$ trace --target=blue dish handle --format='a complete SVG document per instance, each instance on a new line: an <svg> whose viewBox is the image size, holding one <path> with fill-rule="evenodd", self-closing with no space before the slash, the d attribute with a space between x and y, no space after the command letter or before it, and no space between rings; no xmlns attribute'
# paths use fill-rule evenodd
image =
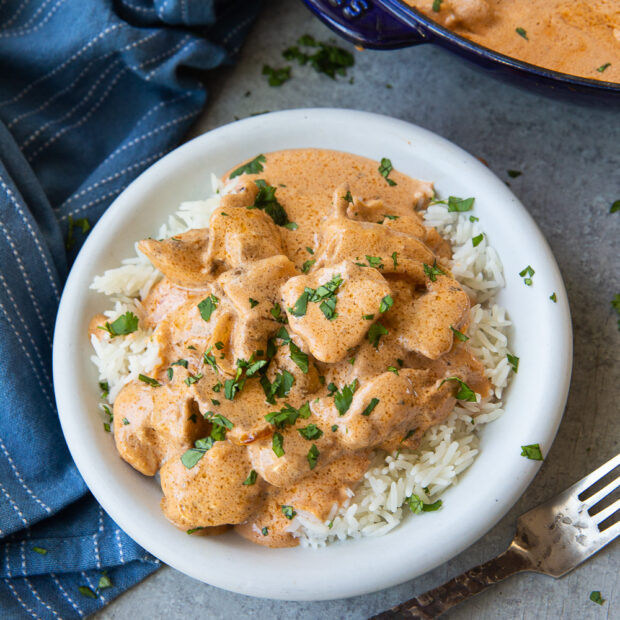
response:
<svg viewBox="0 0 620 620"><path fill-rule="evenodd" d="M309 9L331 28L340 35L354 44L371 49L393 49L411 46L429 41L428 37L422 29L402 22L398 20L373 0L303 0Z"/></svg>

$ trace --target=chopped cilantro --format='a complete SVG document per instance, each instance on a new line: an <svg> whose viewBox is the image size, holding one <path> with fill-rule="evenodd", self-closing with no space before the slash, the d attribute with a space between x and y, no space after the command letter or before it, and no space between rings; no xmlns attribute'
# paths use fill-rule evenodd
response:
<svg viewBox="0 0 620 620"><path fill-rule="evenodd" d="M284 344L292 342L290 336L285 327L280 327L280 328L276 334L276 336L282 340Z"/></svg>
<svg viewBox="0 0 620 620"><path fill-rule="evenodd" d="M215 357L211 352L211 348L208 349L208 350L204 352L203 357L204 363L212 367L215 373L219 375L219 372L216 361Z"/></svg>
<svg viewBox="0 0 620 620"><path fill-rule="evenodd" d="M517 373L518 371L519 364L520 358L516 356L509 354L507 354L507 359L513 371L513 372Z"/></svg>
<svg viewBox="0 0 620 620"><path fill-rule="evenodd" d="M334 424L331 427L331 431L334 432L338 430L338 425Z"/></svg>
<svg viewBox="0 0 620 620"><path fill-rule="evenodd" d="M261 529L261 533L263 536L267 536L268 534L268 526L267 528L266 526Z"/></svg>
<svg viewBox="0 0 620 620"><path fill-rule="evenodd" d="M216 440L210 436L199 439L194 442L194 448L190 448L182 455L180 459L183 465L188 469L193 468L202 458L206 452L212 448Z"/></svg>
<svg viewBox="0 0 620 620"><path fill-rule="evenodd" d="M205 321L209 321L219 302L219 299L215 295L211 294L199 303L197 307L198 307L201 316Z"/></svg>
<svg viewBox="0 0 620 620"><path fill-rule="evenodd" d="M350 191L347 191L344 197L344 200L349 203L353 203L353 199L352 195Z"/></svg>
<svg viewBox="0 0 620 620"><path fill-rule="evenodd" d="M259 154L253 159L247 163L234 170L229 176L230 179L234 178L243 174L257 174L263 171L263 166L262 164L267 160L263 154Z"/></svg>
<svg viewBox="0 0 620 620"><path fill-rule="evenodd" d="M138 328L139 319L136 315L128 311L112 322L106 322L103 327L102 325L97 328L109 333L110 337L113 338L120 335L126 335L135 332Z"/></svg>
<svg viewBox="0 0 620 620"><path fill-rule="evenodd" d="M555 303L557 303L557 296L555 292L548 298L553 301Z"/></svg>
<svg viewBox="0 0 620 620"><path fill-rule="evenodd" d="M468 340L470 338L455 328L451 325L450 324L450 328L454 335L457 339L464 342Z"/></svg>
<svg viewBox="0 0 620 620"><path fill-rule="evenodd" d="M152 387L157 387L161 386L161 383L160 383L155 379L142 374L139 374L138 379L143 382L151 386Z"/></svg>
<svg viewBox="0 0 620 620"><path fill-rule="evenodd" d="M386 158L382 158L378 170L379 172L390 186L393 186L397 185L396 182L389 178L389 176L393 169L392 164L390 159Z"/></svg>
<svg viewBox="0 0 620 620"><path fill-rule="evenodd" d="M439 388L448 381L456 382L459 386L459 390L457 391L456 398L459 400L463 400L467 402L477 402L475 392L463 381L457 377L450 377L445 379L440 383Z"/></svg>
<svg viewBox="0 0 620 620"><path fill-rule="evenodd" d="M382 298L380 305L379 310L380 313L384 313L388 311L392 306L394 302L393 303L393 298L389 294Z"/></svg>
<svg viewBox="0 0 620 620"><path fill-rule="evenodd" d="M431 282L435 282L437 278L437 275L446 275L437 265L436 260L431 268L427 263L423 263L423 267L425 275L429 278Z"/></svg>
<svg viewBox="0 0 620 620"><path fill-rule="evenodd" d="M288 310L293 316L300 317L305 315L307 310L307 305L309 297L308 291L313 289L306 289L300 296L297 300L292 308L288 308Z"/></svg>
<svg viewBox="0 0 620 620"><path fill-rule="evenodd" d="M521 27L517 27L515 30L518 35L527 40L529 40L525 29Z"/></svg>
<svg viewBox="0 0 620 620"><path fill-rule="evenodd" d="M97 597L95 593L90 587L86 586L78 586L78 591L84 596L89 598L96 599Z"/></svg>
<svg viewBox="0 0 620 620"><path fill-rule="evenodd" d="M130 421L125 417L123 417L122 420L123 425L129 425L130 423Z"/></svg>
<svg viewBox="0 0 620 620"><path fill-rule="evenodd" d="M274 452L278 458L282 457L285 453L283 446L283 441L284 441L283 437L280 433L276 432L272 438L272 448Z"/></svg>
<svg viewBox="0 0 620 620"><path fill-rule="evenodd" d="M345 414L351 406L353 395L358 386L357 379L354 379L350 385L343 386L342 391L334 391L334 403L338 411L340 416Z"/></svg>
<svg viewBox="0 0 620 620"><path fill-rule="evenodd" d="M248 209L257 208L264 211L270 216L276 225L283 226L289 222L286 212L275 196L277 188L269 185L264 179L259 179L254 182L259 189L254 204L248 207Z"/></svg>
<svg viewBox="0 0 620 620"><path fill-rule="evenodd" d="M253 469L252 469L247 477L242 484L246 486L250 486L255 484L257 479L257 472Z"/></svg>
<svg viewBox="0 0 620 620"><path fill-rule="evenodd" d="M393 366L388 366L387 370L388 372L392 372L398 376L399 374L399 369Z"/></svg>
<svg viewBox="0 0 620 620"><path fill-rule="evenodd" d="M327 385L328 395L329 396L333 396L338 390L336 386L333 382L331 382Z"/></svg>
<svg viewBox="0 0 620 620"><path fill-rule="evenodd" d="M201 373L194 375L191 374L183 381L189 386L199 381L203 376Z"/></svg>
<svg viewBox="0 0 620 620"><path fill-rule="evenodd" d="M433 0L432 9L435 12L439 12L441 8L441 5L443 0Z"/></svg>
<svg viewBox="0 0 620 620"><path fill-rule="evenodd" d="M387 329L380 323L377 322L372 325L368 331L367 336L369 342L378 350L378 344L381 337L389 333Z"/></svg>
<svg viewBox="0 0 620 620"><path fill-rule="evenodd" d="M294 222L289 222L285 224L284 225L283 227L289 230L297 230L298 228L298 224Z"/></svg>
<svg viewBox="0 0 620 620"><path fill-rule="evenodd" d="M620 211L620 199L613 202L610 208L610 213L614 213Z"/></svg>
<svg viewBox="0 0 620 620"><path fill-rule="evenodd" d="M396 251L392 253L391 257L393 261L394 270L395 269L396 269L398 265L397 258L397 253Z"/></svg>
<svg viewBox="0 0 620 620"><path fill-rule="evenodd" d="M510 178L516 178L522 175L522 172L517 170L513 170L509 169L508 171L507 169L507 173Z"/></svg>
<svg viewBox="0 0 620 620"><path fill-rule="evenodd" d="M301 369L303 373L308 374L308 355L300 350L291 340L289 343L291 358L296 365Z"/></svg>
<svg viewBox="0 0 620 620"><path fill-rule="evenodd" d="M380 401L380 400L376 398L372 398L370 402L362 412L363 417L364 416L369 416L370 414L374 409Z"/></svg>
<svg viewBox="0 0 620 620"><path fill-rule="evenodd" d="M473 247L477 247L483 240L484 239L484 235L485 234L481 233L480 234L472 238L472 243Z"/></svg>
<svg viewBox="0 0 620 620"><path fill-rule="evenodd" d="M531 460L544 461L541 450L539 443L521 446L521 455Z"/></svg>
<svg viewBox="0 0 620 620"><path fill-rule="evenodd" d="M318 458L320 454L318 449L314 443L309 450L306 457L308 461L311 470L315 468L317 463Z"/></svg>
<svg viewBox="0 0 620 620"><path fill-rule="evenodd" d="M32 549L35 552L41 555L45 555L48 553L47 549L41 547L35 546L33 546Z"/></svg>
<svg viewBox="0 0 620 620"><path fill-rule="evenodd" d="M313 248L312 248L308 246L305 247L306 251L312 255L314 254L314 252Z"/></svg>
<svg viewBox="0 0 620 620"><path fill-rule="evenodd" d="M602 598L600 591L592 591L590 594L589 599L593 602L599 605L603 605L605 601L606 600Z"/></svg>
<svg viewBox="0 0 620 620"><path fill-rule="evenodd" d="M98 582L98 586L97 589L100 590L112 587L113 585L106 571L104 571L100 577Z"/></svg>
<svg viewBox="0 0 620 620"><path fill-rule="evenodd" d="M607 62L597 68L596 71L602 73L610 66L611 66L611 62Z"/></svg>
<svg viewBox="0 0 620 620"><path fill-rule="evenodd" d="M296 515L297 514L293 507L289 505L281 505L281 509L284 515L287 519L292 520Z"/></svg>
<svg viewBox="0 0 620 620"><path fill-rule="evenodd" d="M531 286L533 282L532 277L535 273L534 269L529 265L520 272L519 273L520 277L524 277L524 283L529 286Z"/></svg>
<svg viewBox="0 0 620 620"><path fill-rule="evenodd" d="M280 86L286 82L291 79L291 67L287 66L280 68L273 68L267 64L263 65L262 74L268 76L268 84L273 87L277 87Z"/></svg>
<svg viewBox="0 0 620 620"><path fill-rule="evenodd" d="M362 315L362 318L366 320L373 320L375 315L373 314L365 314L367 315Z"/></svg>
<svg viewBox="0 0 620 620"><path fill-rule="evenodd" d="M308 426L301 428L297 429L301 436L308 440L314 440L319 438L323 435L323 431L318 427L314 424L309 424Z"/></svg>
<svg viewBox="0 0 620 620"><path fill-rule="evenodd" d="M345 76L347 69L354 65L354 58L352 54L346 50L338 47L317 41L310 35L303 35L298 41L298 45L308 47L317 48L313 53L309 54L300 50L298 46L292 46L283 51L283 55L286 60L290 61L297 60L301 66L309 63L318 73L323 73L335 80L336 74Z"/></svg>
<svg viewBox="0 0 620 620"><path fill-rule="evenodd" d="M185 359L180 359L176 361L171 363L171 366L176 366L174 365L185 367L183 368L188 368L188 361Z"/></svg>
<svg viewBox="0 0 620 620"><path fill-rule="evenodd" d="M250 308L253 308L260 303L256 300L250 297L249 300Z"/></svg>
<svg viewBox="0 0 620 620"><path fill-rule="evenodd" d="M316 259L309 259L304 262L302 266L302 273L307 274L312 266L316 263Z"/></svg>
<svg viewBox="0 0 620 620"><path fill-rule="evenodd" d="M618 315L620 316L620 294L616 294L610 303L615 310ZM620 331L620 317L618 320L618 328Z"/></svg>
<svg viewBox="0 0 620 620"><path fill-rule="evenodd" d="M282 311L280 304L276 302L269 312L276 321L282 323L286 323L286 318Z"/></svg>
<svg viewBox="0 0 620 620"><path fill-rule="evenodd" d="M469 217L469 221L473 223L479 221L479 218L475 216L471 215Z"/></svg>
<svg viewBox="0 0 620 620"><path fill-rule="evenodd" d="M102 382L99 382L99 387L101 391L101 398L106 400L109 394L109 383L106 381Z"/></svg>
<svg viewBox="0 0 620 620"><path fill-rule="evenodd" d="M189 535L191 535L200 530L205 529L204 526L197 526L197 527L189 529L185 532Z"/></svg>
<svg viewBox="0 0 620 620"><path fill-rule="evenodd" d="M410 509L414 514L418 514L422 512L430 512L438 510L442 505L442 500L438 500L432 504L428 504L424 503L422 499L417 495L413 494L405 500L408 505Z"/></svg>

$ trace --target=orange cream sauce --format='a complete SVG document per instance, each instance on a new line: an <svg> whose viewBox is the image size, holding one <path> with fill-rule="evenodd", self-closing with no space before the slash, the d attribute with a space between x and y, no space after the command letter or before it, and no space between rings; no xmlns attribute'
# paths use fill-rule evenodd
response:
<svg viewBox="0 0 620 620"><path fill-rule="evenodd" d="M443 0L438 11L432 9L438 5L432 0L406 0L409 4L434 20L464 37L493 50L531 64L568 74L605 81L620 82L620 3L616 0Z"/></svg>
<svg viewBox="0 0 620 620"><path fill-rule="evenodd" d="M456 376L485 397L490 389L481 364L462 341L453 339L453 329L467 331L470 300L445 265L451 249L435 230L426 228L418 212L430 201L433 186L392 170L387 179L379 173L379 162L340 152L308 149L267 153L258 173L237 175L212 216L209 229L193 230L169 239L141 241L140 248L165 275L142 302L141 326L153 328L162 361L150 374L160 385L136 381L125 386L114 403L114 434L120 456L144 475L161 474L163 512L177 526L200 535L221 533L228 526L255 543L277 547L297 545L289 530L295 513L308 513L323 521L331 518L366 471L376 450L415 447L427 428L444 420L456 403L457 382L443 380ZM331 281L335 289L313 302L307 291L318 291ZM269 214L275 197L289 224ZM94 317L93 331L102 317Z"/></svg>

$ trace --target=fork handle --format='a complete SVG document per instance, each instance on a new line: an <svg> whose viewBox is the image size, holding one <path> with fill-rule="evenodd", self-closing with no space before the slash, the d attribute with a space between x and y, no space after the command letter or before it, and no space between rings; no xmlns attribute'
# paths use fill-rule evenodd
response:
<svg viewBox="0 0 620 620"><path fill-rule="evenodd" d="M440 586L375 616L369 620L428 620L436 618L457 604L481 592L491 586L516 573L530 569L531 565L526 557L512 545L508 550L492 560L470 569Z"/></svg>

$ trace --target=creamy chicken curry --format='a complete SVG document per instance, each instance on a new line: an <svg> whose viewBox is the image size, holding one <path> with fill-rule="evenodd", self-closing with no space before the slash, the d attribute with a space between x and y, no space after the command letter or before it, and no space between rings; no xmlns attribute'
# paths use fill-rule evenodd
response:
<svg viewBox="0 0 620 620"><path fill-rule="evenodd" d="M307 512L325 522L365 474L375 451L415 448L426 429L446 419L457 400L488 396L490 386L481 364L466 345L470 299L446 266L452 251L435 229L425 227L418 211L425 208L433 195L432 186L394 171L389 160L375 161L339 152L307 149L262 154L225 176L226 189L207 229L193 230L164 240L144 239L138 247L164 275L141 302L140 327L151 328L160 352L160 363L147 375L124 386L114 403L114 437L121 457L145 476L160 474L163 512L174 525L194 534L217 534L232 526L243 538L275 548L298 544L289 529L296 512ZM91 332L100 335L105 318L97 315L91 323Z"/></svg>
<svg viewBox="0 0 620 620"><path fill-rule="evenodd" d="M568 74L605 81L620 82L620 2L616 0L406 0L407 3L439 23L464 37L493 50L531 64Z"/></svg>

